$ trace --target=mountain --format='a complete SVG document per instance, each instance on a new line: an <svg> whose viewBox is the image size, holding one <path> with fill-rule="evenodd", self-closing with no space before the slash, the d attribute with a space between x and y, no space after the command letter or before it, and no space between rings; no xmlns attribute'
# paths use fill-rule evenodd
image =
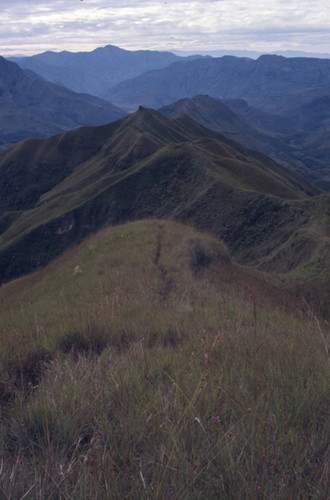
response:
<svg viewBox="0 0 330 500"><path fill-rule="evenodd" d="M17 65L0 57L0 146L8 145L28 137L44 137L83 125L98 125L112 121L124 116L124 112L110 103L88 95L78 94L57 85L47 82L41 78L29 72L24 71Z"/></svg>
<svg viewBox="0 0 330 500"><path fill-rule="evenodd" d="M166 66L183 58L168 52L149 51L149 50L128 51L112 45L108 45L89 52L82 52L74 53L66 51L60 52L47 52L29 57L18 57L9 59L16 63L23 69L29 69L42 76L47 80L57 84L63 85L76 92L100 96L109 88L127 79L133 78L145 72Z"/></svg>
<svg viewBox="0 0 330 500"><path fill-rule="evenodd" d="M323 128L326 129L330 129L330 87L324 87L321 93L319 90L306 92L299 99L297 104L294 100L290 107L288 106L283 110L282 115L289 118L294 126L295 132L298 128L307 131Z"/></svg>
<svg viewBox="0 0 330 500"><path fill-rule="evenodd" d="M330 86L314 87L308 90L291 94L284 98L281 107L277 108L276 112L263 111L253 106L243 99L224 99L224 103L233 111L242 116L262 129L276 133L289 134L295 134L299 129L307 131L318 129L325 129L329 128L330 118L329 102L330 98Z"/></svg>
<svg viewBox="0 0 330 500"><path fill-rule="evenodd" d="M330 149L329 145L330 121L329 94L330 90L327 86L320 89L314 89L300 94L292 98L292 103L282 110L281 115L258 110L250 105L243 99L226 99L225 102L232 111L257 127L280 138L285 145L282 152L289 153L290 157L289 164L295 168L313 183L325 191L330 192L330 169L329 165ZM277 151L273 156L278 160L286 158Z"/></svg>
<svg viewBox="0 0 330 500"><path fill-rule="evenodd" d="M226 100L231 109L222 101L208 96L196 96L192 98L187 98L159 109L166 117L173 118L185 114L205 126L222 133L248 147L267 154L277 161L303 174L308 180L322 189L329 190L330 170L328 162L330 154L327 128L330 116L328 102L330 98L326 97L320 97L307 104L292 110L286 117L256 110L248 105L244 100ZM299 132L295 131L294 124L302 128ZM232 110L238 110L237 114Z"/></svg>
<svg viewBox="0 0 330 500"><path fill-rule="evenodd" d="M125 77L147 69L149 64L168 65L161 69L148 72L120 83L103 94L106 99L115 100L117 104L128 111L137 108L139 104L155 107L176 101L176 97L188 98L200 93L200 89L205 89L210 96L224 97L224 101L236 115L235 125L227 123L234 118L227 116L223 125L215 117L217 106L212 112L212 119L209 118L210 109L205 109L202 120L190 110L189 116L207 126L226 134L250 148L266 153L284 165L294 168L317 186L326 191L330 191L328 158L330 152L326 141L330 120L328 101L330 94L330 61L325 59L303 58L287 58L276 56L262 56L257 60L228 56L216 59L204 58L179 60L171 65L173 54L145 51L129 52L109 45L89 53L46 53L26 59L43 64L49 62L57 75L62 71L69 77L71 71L87 72L89 78L95 78L104 89L104 79ZM21 116L15 104L6 114L6 129L11 120L13 131L2 138L3 145L28 136L44 136L83 124L95 124L113 121L113 115L108 119L98 119L103 114L98 112L95 120L85 119L67 120L63 118L70 107L52 112L52 116L66 123L56 127L49 125L49 112L44 112L41 125L29 115ZM80 105L80 111L70 113L70 117L79 115L86 108ZM85 78L80 73L76 78L82 86ZM18 129L26 119L28 131ZM216 112L221 117L225 111L220 109ZM29 79L37 76L30 73ZM89 112L88 117L96 116ZM111 66L111 72L106 69Z"/></svg>
<svg viewBox="0 0 330 500"><path fill-rule="evenodd" d="M289 148L282 138L285 134L277 134L272 131L263 130L263 127L258 127L258 123L254 123L254 116L251 122L243 116L237 114L221 100L205 95L199 95L192 98L186 98L159 109L159 111L169 118L174 118L182 115L186 115L206 127L219 132L251 149L254 149L265 153L279 160L286 161L289 165L292 158L291 154L286 154ZM264 112L263 115L270 115Z"/></svg>
<svg viewBox="0 0 330 500"><path fill-rule="evenodd" d="M218 98L245 98L250 105L266 111L276 112L294 96L300 93L312 89L330 86L330 60L326 59L300 58L285 58L281 56L263 55L256 60L226 56L219 58L206 58L183 62L176 62L162 69L149 72L111 88L102 96L126 110L134 110L140 105L159 108L183 98L203 94Z"/></svg>
<svg viewBox="0 0 330 500"><path fill-rule="evenodd" d="M103 225L150 217L179 219L209 231L225 242L235 258L246 264L269 270L290 271L303 268L312 272L324 266L326 257L323 234L327 218L320 220L320 211L326 211L329 199L297 174L281 166L263 154L252 151L220 134L205 128L186 116L170 120L160 113L152 110L141 108L135 113L108 125L95 128L85 127L46 139L25 140L0 154L0 216L0 254L1 258L0 275L4 281L40 266ZM302 247L298 254L294 249Z"/></svg>
<svg viewBox="0 0 330 500"><path fill-rule="evenodd" d="M185 56L194 55L198 54L203 56L220 57L227 56L225 55L240 57L246 57L250 58L255 59L263 55L274 55L283 56L288 58L296 57L313 58L330 59L330 53L319 53L299 51L289 50L271 52L271 53L260 52L249 50L233 50L203 50L199 51L173 50L173 54L174 53L180 56Z"/></svg>
<svg viewBox="0 0 330 500"><path fill-rule="evenodd" d="M184 115L171 120L156 111L140 108L136 113L102 127L85 127L44 139L26 139L0 154L0 309L1 496L7 498L49 498L211 498L327 498L328 482L327 409L328 381L329 258L330 199L299 176L264 155L248 149Z"/></svg>
<svg viewBox="0 0 330 500"><path fill-rule="evenodd" d="M185 98L167 106L159 109L159 111L169 118L174 118L184 113L194 120L211 129L220 131L226 135L244 134L247 128L252 134L252 128L247 121L243 120L228 108L220 99L216 99L206 95L199 95L192 98Z"/></svg>
<svg viewBox="0 0 330 500"><path fill-rule="evenodd" d="M274 113L262 110L251 105L243 98L226 98L221 100L227 106L237 115L247 120L250 124L254 124L258 129L277 134L289 134L295 131L295 124L287 117L285 117L275 112Z"/></svg>

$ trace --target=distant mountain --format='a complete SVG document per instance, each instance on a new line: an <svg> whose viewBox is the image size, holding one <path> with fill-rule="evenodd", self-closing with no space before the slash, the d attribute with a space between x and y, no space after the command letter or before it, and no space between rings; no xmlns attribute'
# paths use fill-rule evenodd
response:
<svg viewBox="0 0 330 500"><path fill-rule="evenodd" d="M282 111L282 115L290 119L291 123L294 124L294 130L300 129L307 130L313 130L323 128L330 129L330 87L324 87L321 92L317 90L304 93L302 98L298 100L298 103L293 103L290 107L288 106Z"/></svg>
<svg viewBox="0 0 330 500"><path fill-rule="evenodd" d="M330 167L329 163L330 151L329 131L330 127L330 97L319 98L301 107L293 109L287 118L256 110L242 100L230 100L226 101L232 108L231 110L223 101L207 96L197 96L193 98L187 98L159 109L166 117L173 118L185 114L205 126L222 133L248 147L267 154L277 161L300 172L311 182L325 190L330 190ZM296 131L294 124L302 128L300 132ZM238 114L234 113L232 109L238 110Z"/></svg>
<svg viewBox="0 0 330 500"><path fill-rule="evenodd" d="M82 52L74 53L66 51L56 53L51 51L29 57L10 58L14 62L19 64L22 69L29 69L39 74L49 81L63 85L77 92L100 96L109 88L127 79L133 78L147 71L162 68L176 61L184 59L170 52L148 51L150 50L128 51L112 45L108 45L89 52Z"/></svg>
<svg viewBox="0 0 330 500"><path fill-rule="evenodd" d="M173 50L173 53L182 56L196 55L197 54L204 56L218 57L222 57L228 55L239 57L246 57L250 58L255 59L263 55L275 55L287 57L287 58L291 57L317 58L326 59L330 59L330 53L316 53L300 51L288 50L280 51L276 51L268 53L249 50L199 50L193 51L177 50Z"/></svg>
<svg viewBox="0 0 330 500"><path fill-rule="evenodd" d="M113 121L125 115L123 111L110 103L88 95L78 94L57 85L48 82L30 72L24 71L17 65L0 57L0 147L23 139L27 137L44 137L84 125L99 125Z"/></svg>
<svg viewBox="0 0 330 500"><path fill-rule="evenodd" d="M285 271L313 266L316 258L321 270L325 264L323 228L328 219L319 217L327 208L329 199L297 174L279 165L265 155L252 151L220 134L207 129L185 115L171 121L159 112L141 108L135 113L111 124L95 128L86 127L44 139L25 140L0 154L0 278L4 280L23 274L47 262L66 248L104 225L150 217L179 219L209 231L225 241L236 259L263 269ZM312 229L318 224L317 234Z"/></svg>
<svg viewBox="0 0 330 500"><path fill-rule="evenodd" d="M244 134L246 130L252 128L245 120L239 117L226 106L221 100L205 95L199 95L192 98L185 98L167 106L159 109L159 111L169 118L174 118L184 114L186 114L191 118L209 128L213 130L217 130L228 136L233 135Z"/></svg>
<svg viewBox="0 0 330 500"><path fill-rule="evenodd" d="M275 134L271 131L264 130L253 122L253 117L251 122L247 119L231 110L222 100L205 95L199 95L192 98L186 98L164 107L160 108L159 111L169 118L175 118L181 115L187 115L194 120L211 129L219 132L251 149L254 149L265 153L271 156L273 155L284 161L290 161L290 155L286 155L286 151L289 149L279 134ZM279 122L282 117L278 117Z"/></svg>
<svg viewBox="0 0 330 500"><path fill-rule="evenodd" d="M292 98L311 89L321 89L330 85L330 60L326 59L300 58L286 58L279 56L262 56L255 60L230 56L226 56L219 58L206 58L183 62L176 62L162 69L149 72L111 88L102 96L124 109L131 111L136 109L140 105L159 108L183 98L203 94L218 98L245 98L250 105L262 110L275 113L290 102Z"/></svg>
<svg viewBox="0 0 330 500"><path fill-rule="evenodd" d="M237 115L239 115L258 128L268 132L273 132L276 134L287 134L292 133L295 129L295 124L287 117L285 117L275 112L264 111L252 106L248 104L247 100L240 98L225 98L221 100Z"/></svg>
<svg viewBox="0 0 330 500"><path fill-rule="evenodd" d="M244 99L226 99L225 102L231 110L260 129L279 136L286 146L283 150L284 155L278 155L278 150L273 156L278 159L284 159L289 152L291 165L306 176L310 181L325 191L330 192L330 167L329 163L330 153L330 91L329 87L313 89L292 97L292 103L282 110L282 115L265 112L252 107Z"/></svg>
<svg viewBox="0 0 330 500"><path fill-rule="evenodd" d="M328 128L330 121L330 109L329 105L330 95L330 86L326 86L316 87L283 96L281 105L274 112L263 111L248 103L247 100L240 98L239 99L229 98L224 99L224 103L236 113L241 115L261 128L269 131L285 133L285 134L294 133L299 129L308 130L312 130L320 128Z"/></svg>

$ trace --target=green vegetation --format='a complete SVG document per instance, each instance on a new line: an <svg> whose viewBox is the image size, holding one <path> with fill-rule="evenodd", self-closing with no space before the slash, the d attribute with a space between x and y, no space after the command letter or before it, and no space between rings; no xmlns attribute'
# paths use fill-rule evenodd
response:
<svg viewBox="0 0 330 500"><path fill-rule="evenodd" d="M242 263L273 271L292 270L318 260L323 269L327 269L327 259L322 249L329 217L329 197L325 197L299 175L288 171L263 154L254 152L205 128L187 117L169 120L160 113L142 108L135 113L109 125L96 128L83 128L43 140L31 140L23 141L0 156L0 280L6 281L37 269L86 236L104 226L149 217L176 219L212 233L227 244L233 256ZM314 247L311 254L301 254L299 258L287 248L302 230L307 237L307 244ZM319 241L315 242L314 232L309 229L316 224L320 224ZM318 207L322 203L325 209L325 219Z"/></svg>
<svg viewBox="0 0 330 500"><path fill-rule="evenodd" d="M329 97L318 98L313 100L310 94L311 101L302 105L304 99L308 99L308 92L305 97L301 94L299 95L296 109L292 109L292 102L286 104L282 110L277 109L281 114L271 114L249 106L243 99L232 99L226 100L226 105L222 100L204 95L199 95L192 98L184 98L159 110L171 119L184 114L206 127L224 134L229 138L251 149L265 153L280 163L300 173L315 186L329 192L329 183L330 173L328 161L329 157L329 142L327 130L329 119L327 110L329 102ZM290 175L290 170L286 169L287 175ZM300 98L302 102L298 106ZM232 107L237 114L230 109Z"/></svg>
<svg viewBox="0 0 330 500"><path fill-rule="evenodd" d="M38 272L3 285L0 290L1 346L1 436L1 494L2 498L61 499L147 498L164 499L222 498L235 499L327 499L327 394L328 349L326 335L327 323L316 316L308 303L294 298L289 288L294 285L284 276L266 274L233 263L226 247L213 237L172 221L147 220L107 228L67 251Z"/></svg>
<svg viewBox="0 0 330 500"><path fill-rule="evenodd" d="M329 198L293 172L289 172L261 153L251 151L183 116L171 121L158 112L143 109L108 126L81 129L42 140L27 140L0 154L0 280L0 393L1 415L0 452L1 497L43 499L165 498L299 499L327 497L327 402L329 270Z"/></svg>

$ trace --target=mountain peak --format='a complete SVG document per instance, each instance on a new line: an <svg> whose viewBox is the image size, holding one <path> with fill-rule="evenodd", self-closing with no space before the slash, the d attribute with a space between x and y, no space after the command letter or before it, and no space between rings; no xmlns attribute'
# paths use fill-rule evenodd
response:
<svg viewBox="0 0 330 500"><path fill-rule="evenodd" d="M129 115L126 119L127 123L131 125L142 126L140 125L146 124L150 125L151 124L155 125L155 122L159 123L160 122L165 123L163 122L168 122L167 125L171 125L171 121L166 118L162 113L151 108L148 108L143 106L139 106L139 108L133 113Z"/></svg>
<svg viewBox="0 0 330 500"><path fill-rule="evenodd" d="M169 119L158 111L140 106L136 112L113 123L96 128L86 127L41 140L21 142L0 155L0 279L8 279L30 270L44 263L67 247L103 225L149 216L184 219L213 232L227 243L233 252L249 264L258 265L270 254L281 247L291 233L306 223L306 216L301 209L301 204L309 205L309 191L314 189L295 174L280 167L271 159L247 149L204 127L188 117ZM271 220L274 231L279 225L281 238L275 245L269 227ZM286 254L282 252L279 257L284 266L288 266ZM288 206L293 215L287 220ZM37 250L35 241L41 242ZM246 248L242 254L242 241ZM297 222L293 227L292 218ZM19 251L24 244L24 252Z"/></svg>

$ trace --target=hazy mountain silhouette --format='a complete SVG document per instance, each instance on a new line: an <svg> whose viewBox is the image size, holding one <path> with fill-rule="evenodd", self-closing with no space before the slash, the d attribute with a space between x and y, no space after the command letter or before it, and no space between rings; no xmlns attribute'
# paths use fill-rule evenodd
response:
<svg viewBox="0 0 330 500"><path fill-rule="evenodd" d="M151 70L161 68L183 58L172 53L146 50L130 51L111 45L95 49L90 52L81 52L75 53L66 51L60 52L47 52L29 57L18 57L10 59L24 69L32 70L52 82L61 84L77 92L100 96L109 88L125 80Z"/></svg>
<svg viewBox="0 0 330 500"><path fill-rule="evenodd" d="M110 122L124 116L124 112L110 103L91 96L75 93L63 87L48 82L38 76L23 70L17 65L0 57L0 146L18 141L27 137L44 137L83 125L97 125Z"/></svg>
<svg viewBox="0 0 330 500"><path fill-rule="evenodd" d="M260 109L276 113L290 102L292 97L312 89L330 86L330 60L324 59L302 58L287 58L269 55L260 57L256 60L226 56L219 58L206 58L183 62L176 62L162 69L149 72L111 88L103 96L124 109L133 110L142 105L157 108L174 102L182 98L203 94L219 98L243 98L248 100L249 104Z"/></svg>

